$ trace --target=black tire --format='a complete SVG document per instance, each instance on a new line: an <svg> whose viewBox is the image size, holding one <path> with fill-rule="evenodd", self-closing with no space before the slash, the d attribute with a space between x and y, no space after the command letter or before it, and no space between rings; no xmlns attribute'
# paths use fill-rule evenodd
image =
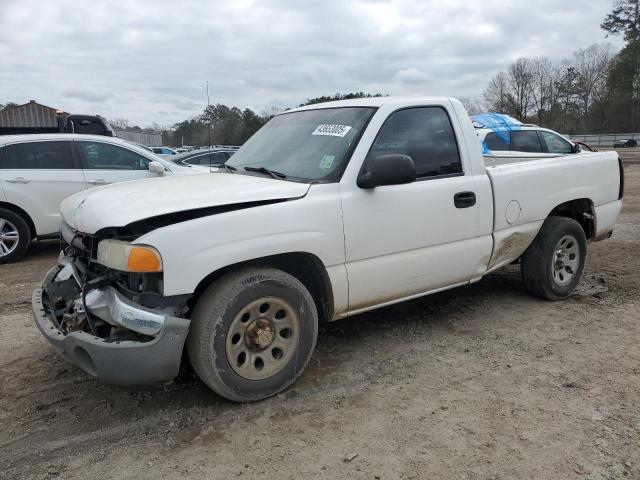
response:
<svg viewBox="0 0 640 480"><path fill-rule="evenodd" d="M207 288L196 303L191 320L190 332L187 341L187 351L192 366L202 381L218 394L227 399L238 402L257 401L279 393L291 385L303 371L308 363L315 348L318 330L318 317L314 300L303 284L294 277L280 270L261 267L249 267L224 275ZM230 328L237 323L240 312L253 302L264 297L272 297L287 302L292 308L293 315L297 314L299 330L296 334L295 348L286 354L291 356L278 368L282 368L267 379L248 379L237 373L227 354Z"/></svg>
<svg viewBox="0 0 640 480"><path fill-rule="evenodd" d="M18 233L18 241L14 248L12 241L12 247L10 252L5 254L0 251L0 264L12 263L18 260L28 249L31 242L31 232L29 226L24 218L18 214L10 210L0 208L0 224L3 220L15 226ZM0 240L2 237L2 232L0 232Z"/></svg>
<svg viewBox="0 0 640 480"><path fill-rule="evenodd" d="M533 295L540 298L554 301L563 299L569 296L579 282L584 268L587 251L587 244L584 231L579 223L572 218L552 216L546 219L538 235L522 256L521 261L521 275L526 289ZM556 247L566 238L572 238L576 240L579 253L576 270L571 270L573 276L570 280L561 279L569 283L559 285L558 270L556 269L554 279L554 262L556 258Z"/></svg>

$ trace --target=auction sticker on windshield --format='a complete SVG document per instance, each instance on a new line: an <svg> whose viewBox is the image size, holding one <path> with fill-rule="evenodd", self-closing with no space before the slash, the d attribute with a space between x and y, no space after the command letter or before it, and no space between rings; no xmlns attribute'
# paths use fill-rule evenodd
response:
<svg viewBox="0 0 640 480"><path fill-rule="evenodd" d="M351 126L332 124L320 124L312 133L312 135L333 136L339 137L343 137L351 130Z"/></svg>

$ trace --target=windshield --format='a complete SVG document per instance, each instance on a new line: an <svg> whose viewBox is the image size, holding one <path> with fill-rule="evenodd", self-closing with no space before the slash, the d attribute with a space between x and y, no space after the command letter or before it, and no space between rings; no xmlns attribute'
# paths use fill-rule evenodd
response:
<svg viewBox="0 0 640 480"><path fill-rule="evenodd" d="M345 107L300 111L276 116L263 127L252 137L225 164L237 169L237 173L245 173L245 167L264 168L284 174L294 180L311 181L336 181L344 170L350 154L375 109L367 107Z"/></svg>

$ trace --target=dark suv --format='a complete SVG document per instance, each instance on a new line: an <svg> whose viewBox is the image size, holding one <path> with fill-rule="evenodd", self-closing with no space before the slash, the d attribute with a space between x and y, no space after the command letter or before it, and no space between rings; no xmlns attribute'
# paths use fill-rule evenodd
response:
<svg viewBox="0 0 640 480"><path fill-rule="evenodd" d="M638 142L634 139L629 139L627 140L619 140L614 143L614 148L629 148L636 147L638 146Z"/></svg>

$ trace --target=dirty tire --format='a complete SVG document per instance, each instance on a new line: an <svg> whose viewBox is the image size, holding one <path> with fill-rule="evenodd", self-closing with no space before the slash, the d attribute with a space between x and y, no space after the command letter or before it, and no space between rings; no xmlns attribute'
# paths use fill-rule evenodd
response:
<svg viewBox="0 0 640 480"><path fill-rule="evenodd" d="M585 234L581 226L576 220L565 217L552 216L546 219L538 235L523 255L521 259L521 275L526 289L533 295L540 298L554 301L564 299L572 292L579 282L584 268L587 251L587 244ZM566 236L576 240L579 253L578 265L573 277L566 285L560 285L554 278L554 259L557 246Z"/></svg>
<svg viewBox="0 0 640 480"><path fill-rule="evenodd" d="M187 345L188 356L194 369L202 381L218 394L227 399L239 402L257 401L279 393L291 385L303 371L308 363L315 348L318 329L317 310L313 299L304 285L294 277L280 270L262 267L250 267L226 274L214 282L203 292L193 311ZM299 330L294 351L282 368L268 378L252 379L245 378L236 372L227 355L228 335L233 324L237 323L237 316L251 303L265 297L278 298L289 304L297 315Z"/></svg>
<svg viewBox="0 0 640 480"><path fill-rule="evenodd" d="M18 240L17 244L7 242L2 245L11 245L11 252L4 254L0 253L0 264L4 264L13 262L19 259L28 249L31 242L31 232L27 223L23 217L10 210L0 208L0 224L8 226L9 225L13 225L17 231L18 235ZM0 231L0 238L2 238L2 231Z"/></svg>

